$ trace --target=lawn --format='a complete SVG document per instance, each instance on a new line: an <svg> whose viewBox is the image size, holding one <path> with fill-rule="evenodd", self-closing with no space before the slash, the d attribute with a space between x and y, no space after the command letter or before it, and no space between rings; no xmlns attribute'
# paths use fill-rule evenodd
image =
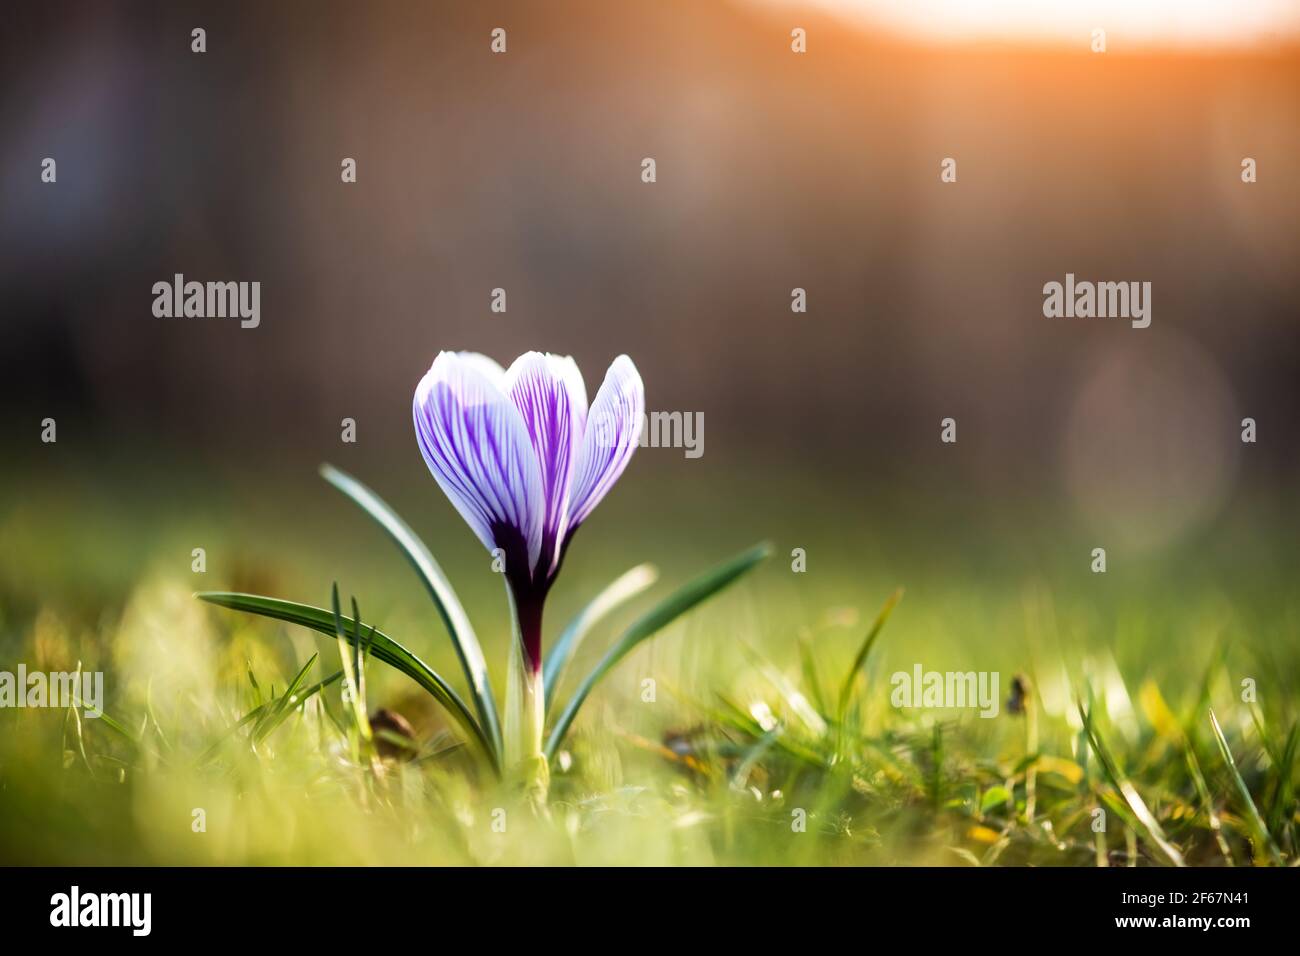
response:
<svg viewBox="0 0 1300 956"><path fill-rule="evenodd" d="M379 527L308 467L269 464L255 478L218 465L201 470L159 460L145 484L139 461L106 461L91 482L77 467L6 474L0 562L0 670L103 672L103 718L68 709L0 709L0 857L13 864L578 864L1292 865L1296 860L1296 681L1300 679L1293 501L1264 489L1240 494L1218 517L1157 552L1110 548L1106 573L1092 571L1092 539L1060 500L976 502L920 482L886 491L769 468L700 471L684 488L677 465L645 455L576 540L546 612L547 647L608 583L638 566L622 602L602 611L553 688L549 726L608 649L665 597L762 541L771 556L631 649L594 688L551 759L549 795L538 804L482 763L444 706L374 651L361 661L334 636L197 601L197 591L256 592L328 609L336 582L345 618L355 596L363 620L411 650L467 701L471 697L446 627L416 574ZM479 634L500 701L511 635L505 595L488 557L416 464L374 472L340 461L393 504L435 553ZM930 674L972 676L970 700L923 696ZM343 659L362 664L353 678L366 706L349 705Z"/></svg>

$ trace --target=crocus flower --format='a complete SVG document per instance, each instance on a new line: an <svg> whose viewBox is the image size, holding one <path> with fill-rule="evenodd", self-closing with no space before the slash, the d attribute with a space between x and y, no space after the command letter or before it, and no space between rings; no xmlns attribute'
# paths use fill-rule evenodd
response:
<svg viewBox="0 0 1300 956"><path fill-rule="evenodd" d="M624 354L613 361L589 409L583 379L573 358L535 352L524 353L507 369L479 353L441 351L415 390L412 414L420 450L437 483L486 548L504 558L504 575L515 615L517 656L507 693L506 724L507 761L541 759L542 709L542 613L545 597L560 568L573 535L619 478L638 444L644 416L644 387L634 363Z"/></svg>

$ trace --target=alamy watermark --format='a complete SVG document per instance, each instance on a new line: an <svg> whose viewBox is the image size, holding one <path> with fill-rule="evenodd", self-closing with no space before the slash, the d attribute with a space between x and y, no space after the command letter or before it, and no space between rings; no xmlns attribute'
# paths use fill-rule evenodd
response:
<svg viewBox="0 0 1300 956"><path fill-rule="evenodd" d="M1147 328L1151 323L1151 282L1106 282L1076 281L1073 273L1066 273L1065 282L1050 281L1043 286L1043 315L1048 318L1071 317L1125 318L1131 320L1132 328Z"/></svg>
<svg viewBox="0 0 1300 956"><path fill-rule="evenodd" d="M83 707L86 718L102 717L103 691L103 672L28 672L25 664L19 664L16 673L0 669L0 708L54 708Z"/></svg>
<svg viewBox="0 0 1300 956"><path fill-rule="evenodd" d="M151 894L147 892L121 893L83 893L77 885L73 885L68 893L56 893L51 898L50 925L54 927L128 927L135 937L148 936L151 931Z"/></svg>
<svg viewBox="0 0 1300 956"><path fill-rule="evenodd" d="M704 412L656 411L642 414L637 446L642 447L683 449L685 458L698 459L704 454ZM604 448L622 447L629 442L627 432L619 427L621 419L615 414L605 414L591 420L587 428L594 428L598 446Z"/></svg>
<svg viewBox="0 0 1300 956"><path fill-rule="evenodd" d="M911 672L897 671L891 677L891 705L897 708L949 708L954 709L979 708L979 716L983 718L997 717L999 710L999 690L1000 676L998 672L948 672L924 671L921 664L916 663Z"/></svg>
<svg viewBox="0 0 1300 956"><path fill-rule="evenodd" d="M260 281L212 281L206 282L186 281L182 273L176 273L172 282L162 281L154 283L152 290L154 296L153 315L159 318L239 318L241 328L257 328L260 324Z"/></svg>

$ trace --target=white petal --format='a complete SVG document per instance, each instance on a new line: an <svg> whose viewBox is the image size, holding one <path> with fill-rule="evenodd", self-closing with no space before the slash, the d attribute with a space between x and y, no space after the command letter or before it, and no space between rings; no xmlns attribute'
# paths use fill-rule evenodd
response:
<svg viewBox="0 0 1300 956"><path fill-rule="evenodd" d="M458 359L481 374L496 388L503 393L506 393L505 382L506 370L497 362L490 357L481 353L466 351L455 352Z"/></svg>
<svg viewBox="0 0 1300 956"><path fill-rule="evenodd" d="M569 526L571 531L584 521L617 480L627 465L639 442L644 421L645 403L643 382L632 360L621 354L611 365L590 409L574 476L570 502Z"/></svg>

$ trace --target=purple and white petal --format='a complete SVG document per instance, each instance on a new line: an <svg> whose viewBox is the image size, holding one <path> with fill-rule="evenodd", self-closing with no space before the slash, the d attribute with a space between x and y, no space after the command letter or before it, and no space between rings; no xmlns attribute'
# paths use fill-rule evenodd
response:
<svg viewBox="0 0 1300 956"><path fill-rule="evenodd" d="M481 353L468 351L462 351L455 353L459 360L484 376L491 385L503 393L506 392L505 382L506 370L502 365L490 357Z"/></svg>
<svg viewBox="0 0 1300 956"><path fill-rule="evenodd" d="M580 372L572 358L529 351L518 358L505 374L504 389L521 414L540 466L543 510L541 556L534 572L540 579L554 573L569 521L569 495L587 413L586 391Z"/></svg>
<svg viewBox="0 0 1300 956"><path fill-rule="evenodd" d="M491 369L472 353L441 352L416 388L413 404L413 416L418 442L428 467L450 501L488 549L505 549L508 569L523 560L529 569L536 566L541 549L543 508L541 473L524 421L514 403L490 380Z"/></svg>
<svg viewBox="0 0 1300 956"><path fill-rule="evenodd" d="M627 355L620 355L611 365L590 409L574 476L570 498L569 521L570 532L584 521L621 475L638 446L644 422L645 407L644 386L635 365Z"/></svg>

